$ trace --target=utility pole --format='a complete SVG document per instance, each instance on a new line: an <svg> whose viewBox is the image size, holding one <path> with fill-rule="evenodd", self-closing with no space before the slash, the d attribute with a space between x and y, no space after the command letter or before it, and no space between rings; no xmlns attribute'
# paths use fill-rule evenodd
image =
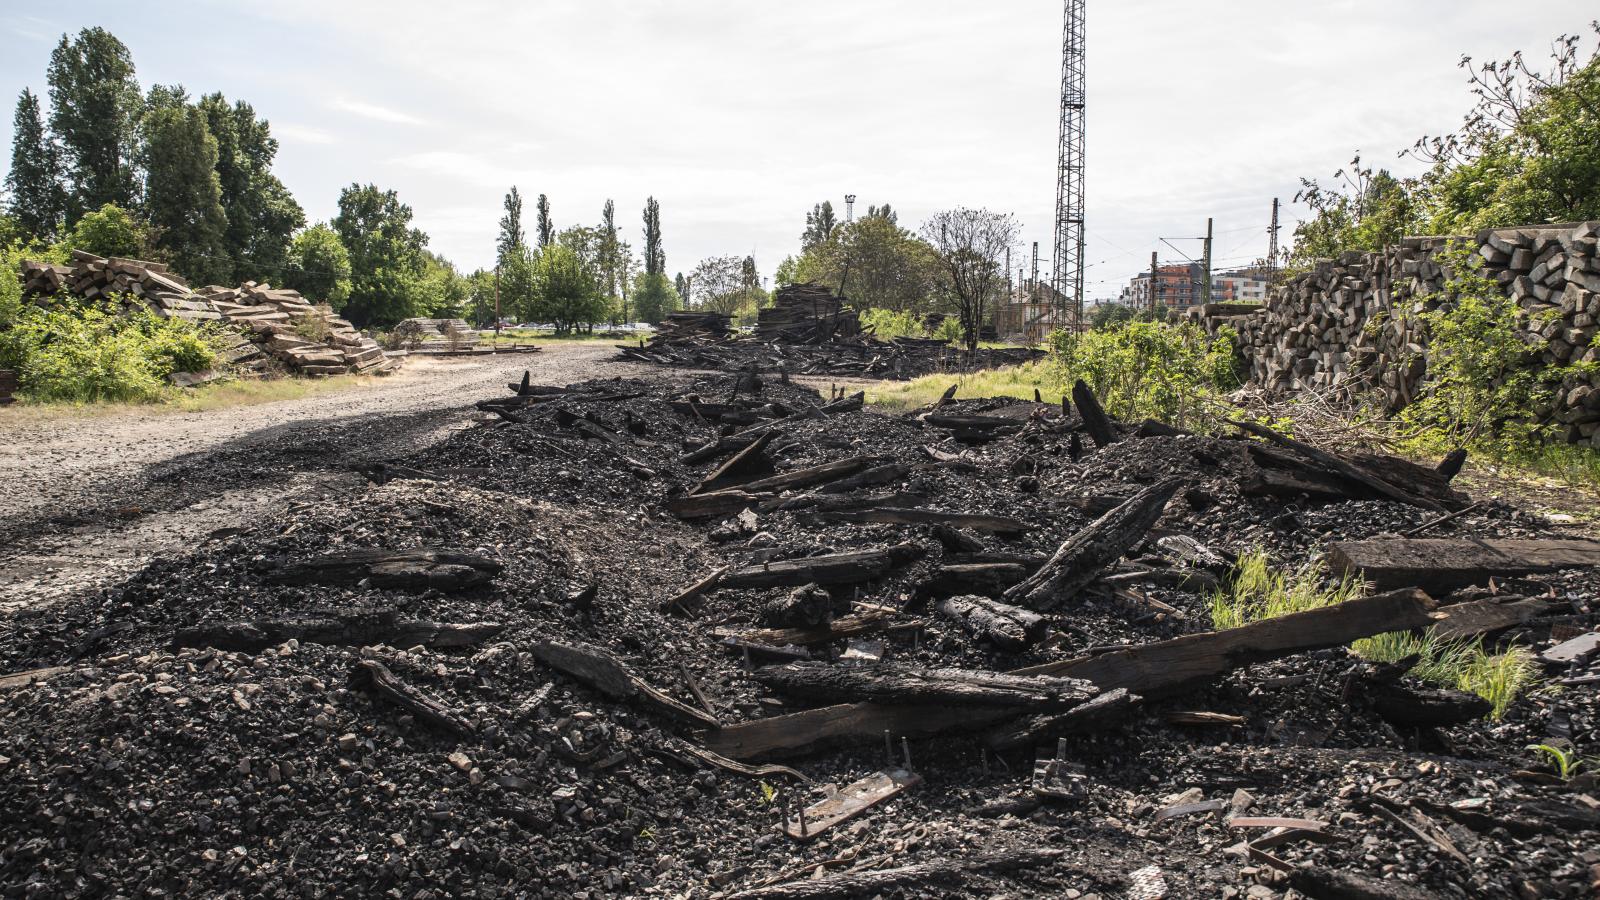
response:
<svg viewBox="0 0 1600 900"><path fill-rule="evenodd" d="M500 272L500 265L497 263L494 273L494 321L495 339L497 344L499 338L501 327L501 316L499 282Z"/></svg>
<svg viewBox="0 0 1600 900"><path fill-rule="evenodd" d="M1268 230L1269 236L1269 250L1267 260L1267 281L1269 289L1276 284L1278 269L1278 240L1280 228L1279 223L1279 199L1275 197L1272 202L1271 223Z"/></svg>
<svg viewBox="0 0 1600 900"><path fill-rule="evenodd" d="M1029 284L1029 289L1030 301L1037 300L1037 292L1039 281L1039 245L1037 241L1032 242L1032 251L1031 274Z"/></svg>
<svg viewBox="0 0 1600 900"><path fill-rule="evenodd" d="M1212 287L1212 273L1213 218L1207 217L1207 230L1204 242L1204 250L1202 260L1202 279L1201 304L1207 304L1211 303Z"/></svg>
<svg viewBox="0 0 1600 900"><path fill-rule="evenodd" d="M1086 67L1085 40L1085 0L1064 0L1064 9L1057 182L1052 263L1054 273L1052 284L1056 291L1057 325L1063 326L1069 304L1075 330L1082 331L1084 290L1084 194Z"/></svg>
<svg viewBox="0 0 1600 900"><path fill-rule="evenodd" d="M1151 262L1149 290L1149 301L1152 318L1156 315L1159 282L1157 252L1152 250L1151 257Z"/></svg>

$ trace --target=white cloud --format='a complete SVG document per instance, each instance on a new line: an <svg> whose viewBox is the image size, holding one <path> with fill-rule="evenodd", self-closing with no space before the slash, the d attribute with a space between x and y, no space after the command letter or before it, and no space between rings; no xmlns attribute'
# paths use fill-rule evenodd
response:
<svg viewBox="0 0 1600 900"><path fill-rule="evenodd" d="M378 121L400 124L415 125L425 124L423 120L407 113L377 104L344 97L333 100L328 104L329 108L340 112L344 112Z"/></svg>
<svg viewBox="0 0 1600 900"><path fill-rule="evenodd" d="M315 144L332 144L338 142L338 138L327 132L313 127L289 123L271 122L271 129L274 136L282 142L293 142Z"/></svg>

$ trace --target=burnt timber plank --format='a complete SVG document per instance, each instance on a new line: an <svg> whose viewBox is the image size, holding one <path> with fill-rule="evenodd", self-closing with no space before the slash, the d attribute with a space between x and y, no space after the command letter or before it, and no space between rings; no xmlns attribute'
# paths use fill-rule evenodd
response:
<svg viewBox="0 0 1600 900"><path fill-rule="evenodd" d="M1332 543L1327 553L1328 563L1331 570L1359 575L1382 590L1415 586L1437 597L1461 587L1485 583L1492 578L1552 571L1565 568L1600 565L1600 542L1576 539L1490 539L1464 538L1402 539L1393 538Z"/></svg>

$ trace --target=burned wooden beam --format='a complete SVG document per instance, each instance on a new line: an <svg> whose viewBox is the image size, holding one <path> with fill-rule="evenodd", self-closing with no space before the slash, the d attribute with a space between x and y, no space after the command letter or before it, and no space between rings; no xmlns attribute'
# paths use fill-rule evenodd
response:
<svg viewBox="0 0 1600 900"><path fill-rule="evenodd" d="M1268 427L1244 420L1235 419L1230 423L1241 430L1297 452L1324 469L1371 490L1386 498L1440 512L1447 511L1443 505L1431 499L1419 496L1353 465L1335 455L1287 437Z"/></svg>
<svg viewBox="0 0 1600 900"><path fill-rule="evenodd" d="M1438 597L1458 588L1485 583L1491 578L1554 571L1565 568L1600 566L1600 542L1580 539L1491 539L1463 538L1409 539L1387 538L1364 541L1335 542L1328 547L1327 558L1331 571L1356 575L1382 589L1416 587Z"/></svg>
<svg viewBox="0 0 1600 900"><path fill-rule="evenodd" d="M299 585L323 584L352 585L364 580L377 588L459 590L488 582L503 569L500 562L481 555L459 551L428 549L402 550L368 549L331 554L300 560L278 560L270 564L266 577L272 583Z"/></svg>
<svg viewBox="0 0 1600 900"><path fill-rule="evenodd" d="M1068 734L1098 730L1125 720L1139 703L1141 698L1125 689L1118 688L1105 692L1065 712L1031 715L996 729L985 737L985 744L992 750L1005 751L1047 742Z"/></svg>
<svg viewBox="0 0 1600 900"><path fill-rule="evenodd" d="M820 485L816 490L819 494L843 493L866 487L889 483L901 480L911 472L910 466L896 461L868 468L846 477Z"/></svg>
<svg viewBox="0 0 1600 900"><path fill-rule="evenodd" d="M1084 429L1097 447L1105 447L1121 439L1111 419L1104 411L1094 393L1083 380L1077 379L1074 384L1071 391L1073 403L1077 406Z"/></svg>
<svg viewBox="0 0 1600 900"><path fill-rule="evenodd" d="M434 728L464 737L471 736L475 731L473 725L461 714L403 682L381 663L375 660L359 660L351 671L351 684L357 688L370 690L382 699L412 715L415 719Z"/></svg>
<svg viewBox="0 0 1600 900"><path fill-rule="evenodd" d="M1418 590L1400 590L1265 620L1222 631L1199 633L1016 670L1020 674L1045 674L1084 678L1107 690L1121 687L1145 696L1161 696L1203 684L1237 667L1304 652L1338 646L1380 633L1427 627L1438 621L1432 600Z"/></svg>
<svg viewBox="0 0 1600 900"><path fill-rule="evenodd" d="M812 517L822 522L864 523L913 525L921 524L939 524L999 534L1020 534L1032 529L1032 525L1014 517L913 508L878 507L852 511L826 511L815 513Z"/></svg>
<svg viewBox="0 0 1600 900"><path fill-rule="evenodd" d="M712 471L697 485L689 493L696 494L710 491L715 487L751 479L742 476L754 476L768 473L773 470L772 460L765 454L765 448L782 433L774 429L763 432L754 440Z"/></svg>
<svg viewBox="0 0 1600 900"><path fill-rule="evenodd" d="M940 601L936 607L941 613L957 620L966 632L1007 652L1019 652L1042 641L1049 634L1049 620L1030 611L1009 605L982 596L967 595L948 597Z"/></svg>
<svg viewBox="0 0 1600 900"><path fill-rule="evenodd" d="M763 501L771 497L771 493L755 493L736 488L704 493L687 495L669 499L666 503L667 511L679 519L713 518L735 514L745 509L757 506Z"/></svg>
<svg viewBox="0 0 1600 900"><path fill-rule="evenodd" d="M609 696L621 699L637 699L658 711L693 725L715 728L720 725L717 719L701 710L675 700L638 678L627 666L608 651L586 644L551 641L537 641L528 649L541 663Z"/></svg>
<svg viewBox="0 0 1600 900"><path fill-rule="evenodd" d="M471 646L498 634L505 626L498 623L457 624L417 620L397 620L390 609L389 614L309 617L226 622L211 621L178 631L172 640L175 647L208 647L225 650L253 652L291 640L326 645L365 646L380 644L401 648L420 646L439 648Z"/></svg>
<svg viewBox="0 0 1600 900"><path fill-rule="evenodd" d="M737 892L727 900L846 900L850 898L873 897L895 889L927 884L960 884L965 876L986 872L1008 872L1040 867L1057 862L1066 851L1056 849L1025 849L986 854L958 856L930 862L887 869L850 871L820 878L808 878Z"/></svg>
<svg viewBox="0 0 1600 900"><path fill-rule="evenodd" d="M813 628L826 625L834 616L834 600L826 590L814 584L807 584L794 589L782 596L766 603L760 610L762 624L775 628Z"/></svg>
<svg viewBox="0 0 1600 900"><path fill-rule="evenodd" d="M884 459L878 456L856 456L832 462L782 473L742 484L740 489L755 492L779 492L804 488L827 483L852 475Z"/></svg>
<svg viewBox="0 0 1600 900"><path fill-rule="evenodd" d="M1098 576L1103 569L1115 562L1137 543L1160 517L1165 507L1183 483L1180 479L1168 479L1144 489L1064 542L1052 557L1027 580L1008 589L1003 598L1009 602L1041 610L1050 609L1069 599Z"/></svg>
<svg viewBox="0 0 1600 900"><path fill-rule="evenodd" d="M1551 610L1554 603L1542 598L1500 597L1454 604L1440 608L1439 612L1443 618L1431 629L1435 636L1443 641L1459 641L1472 639L1522 624Z"/></svg>
<svg viewBox="0 0 1600 900"><path fill-rule="evenodd" d="M723 627L715 629L714 634L723 640L768 647L801 646L815 646L882 630L888 626L893 611L885 609L875 609L834 619L831 623L809 628L786 628L742 629Z"/></svg>
<svg viewBox="0 0 1600 900"><path fill-rule="evenodd" d="M1038 710L1062 710L1072 708L1100 693L1097 688L1085 681L1044 676L1020 676L985 671L954 668L924 668L886 664L874 666L841 666L828 663L796 663L761 668L753 675L758 682L780 693L812 700L839 702L866 701L883 704L944 704L960 706L1021 707Z"/></svg>
<svg viewBox="0 0 1600 900"><path fill-rule="evenodd" d="M803 585L810 583L821 585L857 583L875 580L885 575L893 569L919 558L924 552L920 546L908 542L881 549L845 552L765 563L736 570L726 575L722 584L729 588L760 588Z"/></svg>
<svg viewBox="0 0 1600 900"><path fill-rule="evenodd" d="M1063 676L1086 679L1107 693L1120 689L1143 696L1164 696L1203 686L1216 677L1238 667L1347 643L1383 632L1425 627L1435 622L1432 601L1418 591L1398 591L1259 622L1219 632L1200 633L1079 658L1013 670L1010 674ZM845 744L879 740L884 730L913 737L980 729L1016 716L983 709L855 703L832 706L728 726L709 736L709 747L736 760L771 755L795 755Z"/></svg>

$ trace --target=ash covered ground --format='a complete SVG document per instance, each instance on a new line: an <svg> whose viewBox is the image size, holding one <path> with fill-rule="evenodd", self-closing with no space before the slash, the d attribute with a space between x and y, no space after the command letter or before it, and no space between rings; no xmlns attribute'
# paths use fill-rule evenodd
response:
<svg viewBox="0 0 1600 900"><path fill-rule="evenodd" d="M697 755L707 730L552 668L534 651L546 641L598 646L673 699L732 725L824 705L764 688L751 669L801 656L846 665L1011 670L1210 630L1209 589L1220 573L1186 570L1162 551L1161 538L1188 535L1224 557L1262 548L1287 568L1317 557L1330 542L1396 535L1436 519L1435 511L1386 499L1315 500L1250 491L1260 464L1247 439L1134 433L1096 449L1075 412L1010 400L952 400L939 415L1012 418L1014 426L956 430L834 403L801 385L724 376L600 380L493 405L475 425L367 469L370 486L318 502L290 503L156 559L111 588L13 614L0 623L0 672L12 673L0 694L0 888L6 896L546 896L858 896L845 879L946 864L946 872L882 879L869 897L1591 896L1600 861L1600 818L1592 779L1553 779L1525 747L1555 740L1600 753L1598 696L1580 668L1545 672L1546 686L1517 700L1503 717L1441 727L1398 726L1377 713L1362 676L1371 668L1341 646L1288 655L1138 705L1110 723L1064 735L1058 752L1083 775L1076 798L1041 798L1030 789L1036 747L989 752L983 730L813 748L769 761L792 767L747 774ZM1001 650L937 611L932 581L957 554L1045 557L1120 500L1169 477L1183 482L1157 522L1103 577L1047 613L1051 637L1026 649ZM881 627L833 642L764 648L754 637L793 589L716 586L665 611L662 603L713 572L910 543L916 553L877 578L827 587L831 608L882 614ZM825 484L757 498L736 513L684 520L672 512L728 454L685 463L692 450L748 427L773 427L766 477L862 456L885 480L832 494ZM498 564L487 582L392 584L379 576L300 582L283 576L294 562L359 551L446 550ZM1596 624L1598 572L1574 569L1496 582L1496 591L1548 600L1545 614L1489 636L1539 649ZM922 783L823 833L798 842L778 830L788 811L880 769L908 764ZM1433 527L1430 536L1564 537L1541 519L1491 502ZM993 533L931 525L842 522L837 514L885 506L1013 517L1027 530ZM208 626L312 620L341 623L344 635L217 646ZM458 647L362 640L399 622L499 627ZM387 699L360 676L372 662L461 723L446 729ZM1234 818L1271 816L1320 822L1251 853ZM1029 865L948 869L950 862L1053 850Z"/></svg>

